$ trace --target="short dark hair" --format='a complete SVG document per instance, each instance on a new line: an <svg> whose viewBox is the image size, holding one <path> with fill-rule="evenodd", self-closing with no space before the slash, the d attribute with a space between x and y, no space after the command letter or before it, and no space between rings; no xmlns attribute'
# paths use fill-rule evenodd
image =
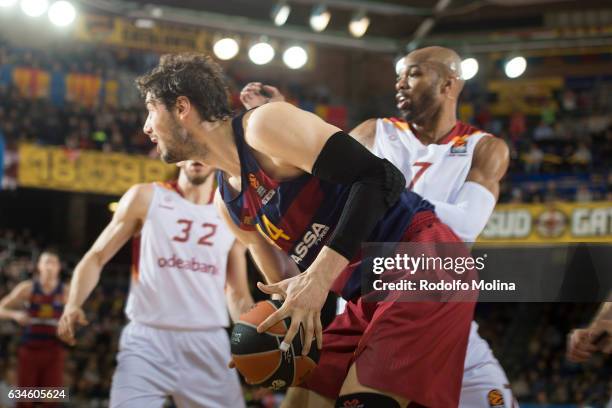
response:
<svg viewBox="0 0 612 408"><path fill-rule="evenodd" d="M45 247L39 254L39 258L43 255L45 254L53 256L59 259L61 259L59 252L56 248L52 247Z"/></svg>
<svg viewBox="0 0 612 408"><path fill-rule="evenodd" d="M148 73L136 79L137 87L144 98L148 92L156 99L160 101L169 109L173 108L179 95L187 97L197 110L203 120L210 121L227 119L232 116L227 83L221 67L208 56L201 53L164 54L160 59L159 65Z"/></svg>

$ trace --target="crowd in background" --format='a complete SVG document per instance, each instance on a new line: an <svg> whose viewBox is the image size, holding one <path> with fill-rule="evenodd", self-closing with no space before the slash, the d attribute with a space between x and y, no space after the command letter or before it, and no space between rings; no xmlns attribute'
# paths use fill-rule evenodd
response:
<svg viewBox="0 0 612 408"><path fill-rule="evenodd" d="M546 404L581 403L587 406L603 406L610 395L612 368L603 356L599 355L584 366L568 362L564 357L566 336L572 328L586 324L598 306L592 303L574 304L565 303L547 304L486 303L478 305L477 314L481 334L489 343L510 377L513 389L519 401ZM101 284L96 288L85 304L85 310L90 324L78 332L78 345L70 348L64 381L71 391L71 401L79 407L106 407L114 368L120 332L126 321L123 311L129 280L128 267L111 264L102 276ZM0 297L6 295L18 282L31 277L35 267L36 256L40 249L38 242L27 230L18 234L10 230L1 230L0 235ZM0 321L0 390L14 385L16 378L16 355L21 330L15 322ZM250 407L275 407L283 397L263 389L244 386L244 393ZM67 280L77 257L63 256L63 275Z"/></svg>
<svg viewBox="0 0 612 408"><path fill-rule="evenodd" d="M76 46L69 51L14 49L0 43L0 131L9 152L15 149L18 142L27 141L45 145L57 145L72 149L92 149L113 152L154 155L155 149L142 131L145 112L133 83L135 76L157 64L158 55L153 53L135 52L113 48L90 48ZM601 81L594 86L584 89L560 89L543 106L539 115L526 115L518 110L508 115L493 115L484 97L466 88L461 104L470 108L462 118L506 140L511 149L511 168L502 185L500 202L547 202L553 200L581 201L610 200L612 196L612 178L609 174L612 152L612 81ZM24 65L65 72L94 73L103 78L119 78L119 104L96 102L91 106L84 106L79 100L61 99L61 104L52 94L47 97L34 99L24 93L10 80L10 69ZM314 107L313 101L327 93L323 90L310 90L290 84L278 84L289 93L288 97L299 102L302 107ZM232 78L232 98L236 109L240 109L238 93L242 84L240 78ZM352 125L365 118L352 118Z"/></svg>

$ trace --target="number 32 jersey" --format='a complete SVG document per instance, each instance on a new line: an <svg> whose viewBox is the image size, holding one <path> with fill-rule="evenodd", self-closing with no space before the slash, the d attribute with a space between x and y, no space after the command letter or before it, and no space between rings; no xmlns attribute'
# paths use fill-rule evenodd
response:
<svg viewBox="0 0 612 408"><path fill-rule="evenodd" d="M170 183L155 183L153 196L139 237L134 238L133 249L132 281L126 308L128 319L158 328L198 330L229 326L229 320L224 292L228 254L235 238L218 214L214 204L197 205L183 198Z"/></svg>
<svg viewBox="0 0 612 408"><path fill-rule="evenodd" d="M472 164L474 149L482 137L491 135L462 122L457 122L453 129L440 143L425 145L420 142L407 122L394 118L377 119L375 143L372 152L380 157L384 157L396 166L405 176L408 188L427 199L449 203L455 202L460 189L464 184Z"/></svg>

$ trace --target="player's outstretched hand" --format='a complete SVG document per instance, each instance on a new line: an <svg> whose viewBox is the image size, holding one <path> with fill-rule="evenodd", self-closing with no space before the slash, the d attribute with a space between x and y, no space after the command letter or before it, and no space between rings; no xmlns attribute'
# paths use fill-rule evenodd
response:
<svg viewBox="0 0 612 408"><path fill-rule="evenodd" d="M577 363L581 363L590 359L594 352L598 350L597 346L593 342L595 338L590 328L578 329L572 330L568 336L567 351L567 360Z"/></svg>
<svg viewBox="0 0 612 408"><path fill-rule="evenodd" d="M312 273L305 272L291 278L269 285L258 282L258 288L264 292L271 295L276 294L281 295L285 300L282 306L259 325L257 329L260 333L266 331L275 324L288 317L291 317L291 324L281 344L281 350L286 351L298 332L301 324L304 329L304 346L301 355L308 355L313 338L315 336L319 350L322 346L322 327L320 313L328 294L328 288Z"/></svg>
<svg viewBox="0 0 612 408"><path fill-rule="evenodd" d="M590 328L592 337L598 350L604 353L608 354L612 354L612 320L601 319L593 323Z"/></svg>
<svg viewBox="0 0 612 408"><path fill-rule="evenodd" d="M269 102L284 101L284 97L276 87L269 85L264 85L259 82L249 82L242 90L240 94L240 99L246 109L251 109L262 105Z"/></svg>
<svg viewBox="0 0 612 408"><path fill-rule="evenodd" d="M76 341L75 334L77 325L84 326L89 324L82 309L79 307L66 305L58 325L58 336L61 340L70 345L75 345Z"/></svg>

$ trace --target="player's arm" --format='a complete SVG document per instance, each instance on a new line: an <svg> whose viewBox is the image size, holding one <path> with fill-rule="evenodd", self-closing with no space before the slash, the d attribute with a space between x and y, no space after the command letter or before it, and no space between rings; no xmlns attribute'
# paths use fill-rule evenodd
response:
<svg viewBox="0 0 612 408"><path fill-rule="evenodd" d="M587 361L592 357L593 353L599 350L609 354L612 353L612 302L604 302L591 323L587 328L572 330L568 336L567 351L567 358L571 361L579 363Z"/></svg>
<svg viewBox="0 0 612 408"><path fill-rule="evenodd" d="M320 311L333 282L356 254L360 247L389 208L397 202L405 187L405 180L401 172L386 160L378 158L357 141L336 127L323 121L315 115L301 110L287 103L279 102L264 105L253 112L248 118L246 141L253 148L271 157L278 166L289 168L296 167L321 179L334 183L350 186L350 192L338 223L329 239L312 264L304 273L274 285L259 285L260 289L269 294L275 293L284 296L286 300L280 308L258 327L261 332L287 316L291 316L292 322L284 341L286 348L297 332L300 323L305 326L306 336L304 352L308 352L313 333L316 329L318 343L321 347Z"/></svg>
<svg viewBox="0 0 612 408"><path fill-rule="evenodd" d="M238 320L240 315L250 309L254 302L249 290L246 263L246 247L240 241L235 240L229 252L227 265L226 282L226 287L225 291L231 318L235 322Z"/></svg>
<svg viewBox="0 0 612 408"><path fill-rule="evenodd" d="M154 187L150 184L139 184L130 188L119 201L117 209L112 219L74 269L67 301L58 328L58 334L61 339L70 344L75 344L74 331L76 324L88 324L81 307L99 281L101 271L104 266L131 237L139 230L148 210Z"/></svg>
<svg viewBox="0 0 612 408"><path fill-rule="evenodd" d="M258 82L250 82L241 90L240 97L241 102L246 109L252 109L263 105L270 102L285 101L285 97L276 87ZM351 131L350 135L369 149L373 148L376 131L376 119L368 119L360 124Z"/></svg>
<svg viewBox="0 0 612 408"><path fill-rule="evenodd" d="M608 354L612 354L612 301L603 303L598 314L596 316L590 326L591 336L595 345L603 352Z"/></svg>
<svg viewBox="0 0 612 408"><path fill-rule="evenodd" d="M32 292L32 280L26 280L15 286L12 291L0 300L0 319L11 319L23 326L28 323L28 315L22 310L18 310L29 298Z"/></svg>
<svg viewBox="0 0 612 408"><path fill-rule="evenodd" d="M437 216L452 229L459 237L468 242L474 242L485 226L493 211L499 196L500 181L505 174L509 164L509 149L503 140L492 137L483 137L476 146L474 153L472 165L465 182L454 201L450 203L434 200L428 200L434 205Z"/></svg>
<svg viewBox="0 0 612 408"><path fill-rule="evenodd" d="M596 315L594 319L594 322L601 320L612 320L612 301L608 301L610 302L603 302L599 311Z"/></svg>

